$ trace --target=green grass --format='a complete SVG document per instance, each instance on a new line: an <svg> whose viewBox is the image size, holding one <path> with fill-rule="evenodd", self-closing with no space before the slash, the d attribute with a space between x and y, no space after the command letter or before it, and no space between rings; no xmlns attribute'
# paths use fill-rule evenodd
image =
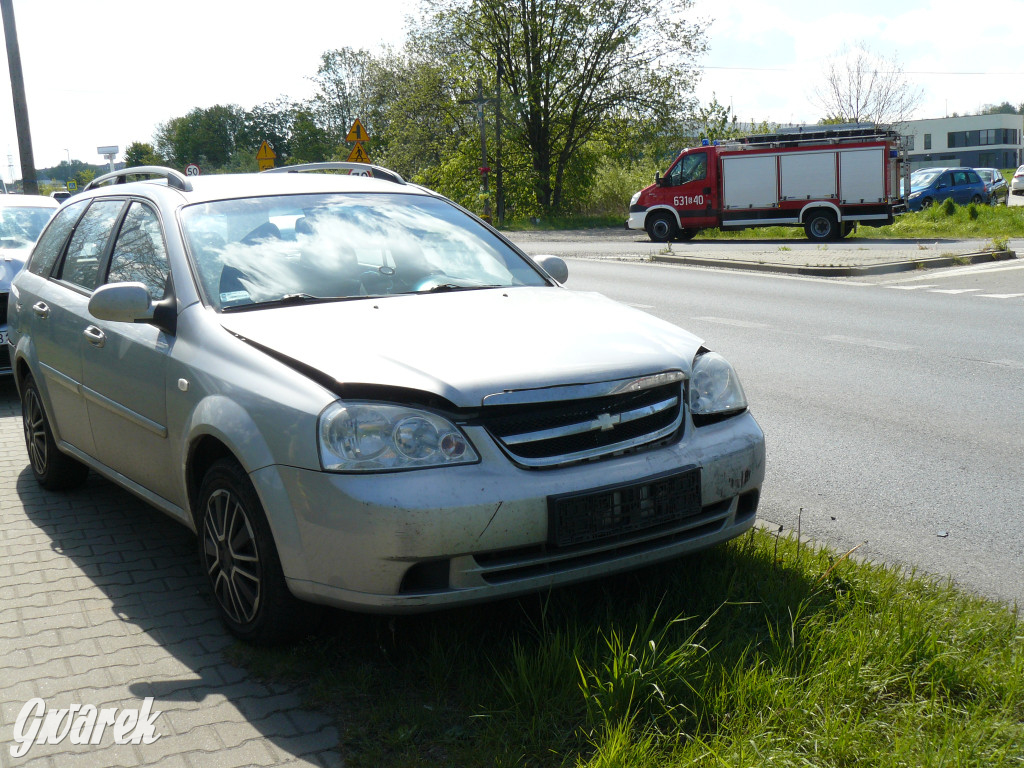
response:
<svg viewBox="0 0 1024 768"><path fill-rule="evenodd" d="M1005 239L1024 237L1024 207L992 206L971 206L937 205L921 212L910 212L899 216L893 225L876 228L861 226L849 237L871 239ZM786 239L807 240L802 227L780 227L750 228L726 232L716 229L703 230L696 236L697 240L735 240L744 239L765 240ZM607 227L621 229L626 216L617 217L572 217L534 222L507 223L506 230L574 229L578 228Z"/></svg>
<svg viewBox="0 0 1024 768"><path fill-rule="evenodd" d="M1024 631L1014 611L963 594L948 585L799 546L756 531L731 543L668 565L548 594L401 620L337 614L327 629L291 650L261 650L236 645L231 655L260 677L308 682L308 703L335 713L346 763L352 766L571 766L641 768L671 766L1024 766Z"/></svg>

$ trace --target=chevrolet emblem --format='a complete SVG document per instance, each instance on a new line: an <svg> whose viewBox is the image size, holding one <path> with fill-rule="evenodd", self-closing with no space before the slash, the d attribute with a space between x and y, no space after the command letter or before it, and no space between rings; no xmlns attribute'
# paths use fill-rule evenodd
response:
<svg viewBox="0 0 1024 768"><path fill-rule="evenodd" d="M608 413L602 413L597 416L591 427L593 429L599 429L602 431L609 431L613 429L615 425L620 422L620 416L618 415L613 416Z"/></svg>

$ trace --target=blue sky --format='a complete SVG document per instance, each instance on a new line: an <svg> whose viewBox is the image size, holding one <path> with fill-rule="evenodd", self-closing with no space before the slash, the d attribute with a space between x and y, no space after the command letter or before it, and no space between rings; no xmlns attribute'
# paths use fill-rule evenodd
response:
<svg viewBox="0 0 1024 768"><path fill-rule="evenodd" d="M232 102L246 108L283 96L298 99L309 95L321 52L345 46L374 50L402 42L405 16L416 9L416 0L287 0L282 18L268 14L270 4L197 0L14 0L37 167L48 167L68 158L99 164L98 146L151 140L157 125L194 107ZM703 102L715 95L744 121L813 122L821 115L809 98L828 60L841 46L862 40L887 56L897 52L910 79L925 92L918 118L970 112L987 103L1024 102L1024 64L1015 59L1018 33L1024 28L1024 0L1003 0L991 6L952 0L886 2L867 0L838 4L815 0L696 0L691 13L713 20L708 31L709 50L701 62L706 68L697 92ZM20 171L9 79L0 75L0 170L10 179L6 154L11 156L16 176Z"/></svg>

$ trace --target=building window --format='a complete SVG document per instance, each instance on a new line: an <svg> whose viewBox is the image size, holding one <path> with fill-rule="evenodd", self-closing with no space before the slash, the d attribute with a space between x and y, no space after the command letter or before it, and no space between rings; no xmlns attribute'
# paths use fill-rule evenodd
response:
<svg viewBox="0 0 1024 768"><path fill-rule="evenodd" d="M924 136L924 150L931 150L931 134L926 133Z"/></svg>

